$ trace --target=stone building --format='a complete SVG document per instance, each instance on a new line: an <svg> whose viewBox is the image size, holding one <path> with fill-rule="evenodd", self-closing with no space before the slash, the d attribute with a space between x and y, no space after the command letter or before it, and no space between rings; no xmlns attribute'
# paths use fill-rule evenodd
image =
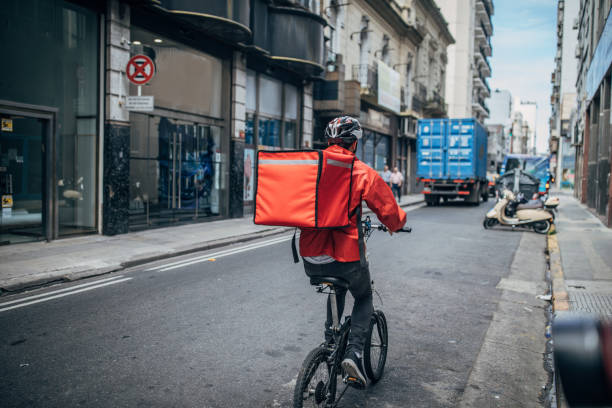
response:
<svg viewBox="0 0 612 408"><path fill-rule="evenodd" d="M415 180L416 158L416 120L425 117L446 117L446 106L444 102L447 46L454 41L440 12L433 0L413 0L387 1L365 0L347 2L329 1L322 1L322 11L329 24L326 30L326 67L325 80L314 84L314 101L315 121L313 142L315 147L324 147L323 129L330 119L342 114L358 117L364 128L364 137L357 153L359 158L377 170L382 170L385 165L398 166L405 176L404 193L416 191Z"/></svg>
<svg viewBox="0 0 612 408"><path fill-rule="evenodd" d="M0 63L0 194L11 197L12 205L1 212L0 242L8 243L55 238L87 233L117 234L135 230L243 216L252 211L255 155L258 149L298 148L312 144L312 82L324 73L324 20L318 1L264 0L153 1L3 0L0 39L4 52L12 56ZM147 78L154 73L153 79L139 87L127 79ZM127 62L138 56L130 74ZM143 104L136 106L132 97L140 95ZM36 54L37 64L22 62L31 60Z"/></svg>
<svg viewBox="0 0 612 408"><path fill-rule="evenodd" d="M489 110L484 101L492 94L487 80L492 73L488 58L493 54L490 39L493 34L493 28L491 18L494 12L493 0L437 0L443 14L449 24L450 31L456 42L448 48L448 66L446 78L446 98L448 105L448 113L450 117L455 118L473 117L483 123L489 115Z"/></svg>
<svg viewBox="0 0 612 408"><path fill-rule="evenodd" d="M551 164L556 164L556 168L549 169L556 175L556 181L557 187L563 185L569 187L573 186L575 153L572 143L573 136L572 115L576 107L576 90L577 60L575 56L577 41L577 20L579 9L579 0L559 0L557 7L557 51L555 59L555 69L551 76L552 89L551 100L551 106L549 149L551 154L554 158Z"/></svg>
<svg viewBox="0 0 612 408"><path fill-rule="evenodd" d="M575 127L573 131L573 143L576 149L576 170L574 194L594 212L602 218L608 226L612 226L612 167L612 142L610 109L612 76L612 19L610 18L611 0L581 0L577 23L578 36L575 54L578 61L576 84L577 99Z"/></svg>

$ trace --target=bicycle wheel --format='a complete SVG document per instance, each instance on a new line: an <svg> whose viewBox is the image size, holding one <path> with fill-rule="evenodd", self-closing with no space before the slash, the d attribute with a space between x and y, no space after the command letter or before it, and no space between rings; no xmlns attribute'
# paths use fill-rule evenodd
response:
<svg viewBox="0 0 612 408"><path fill-rule="evenodd" d="M310 352L303 363L297 378L294 393L294 408L311 407L325 407L326 401L335 399L335 387L329 387L331 366L327 363L330 354L330 350L324 347L318 347Z"/></svg>
<svg viewBox="0 0 612 408"><path fill-rule="evenodd" d="M382 311L378 310L373 313L370 324L369 334L364 349L364 366L367 375L372 383L379 381L383 373L386 360L388 344L388 336L386 319Z"/></svg>

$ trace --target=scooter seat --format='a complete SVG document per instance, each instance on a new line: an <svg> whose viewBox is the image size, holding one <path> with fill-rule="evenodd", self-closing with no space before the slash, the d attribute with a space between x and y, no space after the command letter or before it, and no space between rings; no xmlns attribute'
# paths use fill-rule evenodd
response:
<svg viewBox="0 0 612 408"><path fill-rule="evenodd" d="M529 202L524 204L520 204L517 206L517 210L534 209L538 209L543 207L543 204L540 202Z"/></svg>

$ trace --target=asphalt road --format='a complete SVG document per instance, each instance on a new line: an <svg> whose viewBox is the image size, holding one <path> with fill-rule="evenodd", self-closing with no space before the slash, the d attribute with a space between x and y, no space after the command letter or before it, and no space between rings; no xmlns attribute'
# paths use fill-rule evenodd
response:
<svg viewBox="0 0 612 408"><path fill-rule="evenodd" d="M290 407L296 375L306 354L322 341L325 298L310 287L301 264L292 264L289 236L265 239L261 247L255 242L239 245L164 261L96 279L58 286L0 299L0 394L2 407ZM367 244L372 275L384 304L375 296L375 305L383 309L388 319L390 348L383 380L364 391L349 389L340 407L421 407L454 406L460 399L501 295L495 284L507 275L522 232L483 230L482 219L490 203L475 207L458 204L446 206L417 208L407 214L413 234L375 233Z"/></svg>

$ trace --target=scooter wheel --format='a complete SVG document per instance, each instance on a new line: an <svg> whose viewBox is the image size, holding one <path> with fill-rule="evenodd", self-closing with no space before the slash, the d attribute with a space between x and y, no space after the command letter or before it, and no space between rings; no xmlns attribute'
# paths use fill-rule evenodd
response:
<svg viewBox="0 0 612 408"><path fill-rule="evenodd" d="M534 231L541 234L547 234L551 227L551 224L549 220L542 220L544 221L539 221L534 223L533 226Z"/></svg>
<svg viewBox="0 0 612 408"><path fill-rule="evenodd" d="M483 222L483 226L485 229L489 229L493 227L498 223L497 219L491 218L485 218Z"/></svg>

